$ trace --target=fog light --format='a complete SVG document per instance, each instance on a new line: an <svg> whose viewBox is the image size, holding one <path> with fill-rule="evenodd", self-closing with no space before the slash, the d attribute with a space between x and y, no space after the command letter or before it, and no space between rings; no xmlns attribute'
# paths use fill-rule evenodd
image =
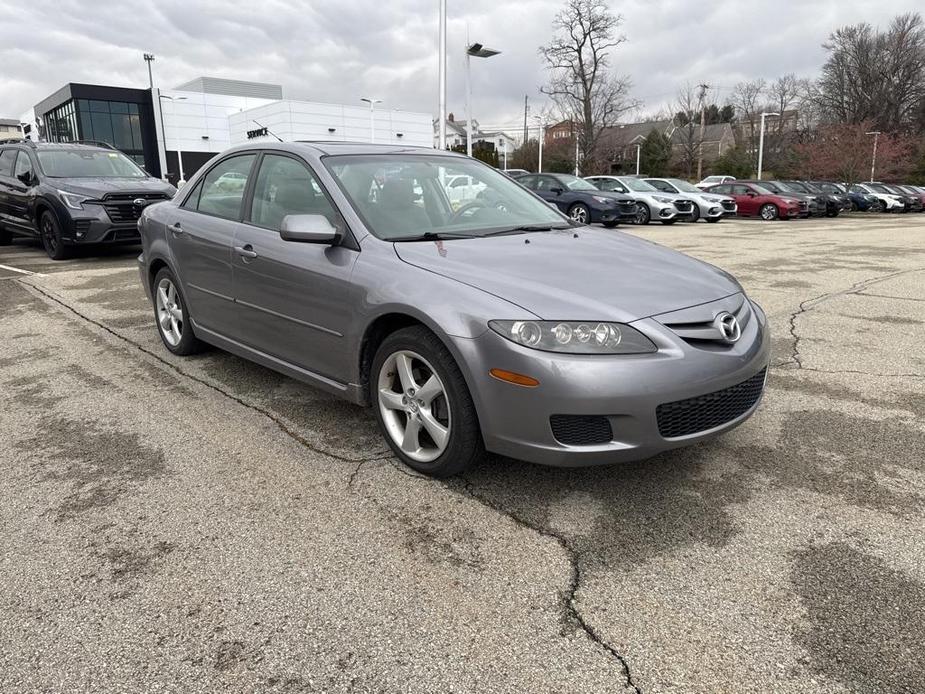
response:
<svg viewBox="0 0 925 694"><path fill-rule="evenodd" d="M492 368L489 372L491 376L499 380L510 383L526 387L535 387L539 385L539 380L525 375L496 368Z"/></svg>

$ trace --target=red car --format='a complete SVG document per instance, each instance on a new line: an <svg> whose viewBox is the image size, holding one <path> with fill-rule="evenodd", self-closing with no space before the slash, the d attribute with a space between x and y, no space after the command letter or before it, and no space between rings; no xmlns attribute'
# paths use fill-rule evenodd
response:
<svg viewBox="0 0 925 694"><path fill-rule="evenodd" d="M738 216L758 216L765 220L798 218L805 210L798 199L784 195L774 193L757 183L730 182L709 187L706 191L717 194L727 195L735 198L738 208Z"/></svg>

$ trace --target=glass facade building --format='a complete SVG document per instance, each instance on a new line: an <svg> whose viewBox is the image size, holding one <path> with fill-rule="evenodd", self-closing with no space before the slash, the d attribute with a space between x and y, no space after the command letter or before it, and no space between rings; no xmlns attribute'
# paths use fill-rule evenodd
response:
<svg viewBox="0 0 925 694"><path fill-rule="evenodd" d="M161 176L157 151L150 91L93 85L69 84L37 106L35 110L40 119L44 139L52 142L93 141L107 143L124 153L155 176Z"/></svg>

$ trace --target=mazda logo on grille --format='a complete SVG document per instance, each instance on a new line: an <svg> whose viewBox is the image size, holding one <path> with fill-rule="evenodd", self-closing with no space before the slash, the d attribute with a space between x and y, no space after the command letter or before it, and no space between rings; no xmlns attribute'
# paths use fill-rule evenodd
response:
<svg viewBox="0 0 925 694"><path fill-rule="evenodd" d="M148 201L146 199L142 198L137 198L133 200L133 205L137 207L142 207L146 205Z"/></svg>
<svg viewBox="0 0 925 694"><path fill-rule="evenodd" d="M716 316L714 323L721 335L724 342L731 344L736 343L741 336L741 328L735 316L727 312L722 312Z"/></svg>

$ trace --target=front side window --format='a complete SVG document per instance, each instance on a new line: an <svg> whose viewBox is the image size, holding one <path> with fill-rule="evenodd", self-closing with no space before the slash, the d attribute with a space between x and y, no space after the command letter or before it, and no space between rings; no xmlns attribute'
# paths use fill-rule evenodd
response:
<svg viewBox="0 0 925 694"><path fill-rule="evenodd" d="M573 175L562 174L558 178L559 182L564 185L570 190L596 190L597 188L590 182Z"/></svg>
<svg viewBox="0 0 925 694"><path fill-rule="evenodd" d="M659 190L663 192L670 193L676 193L677 191L673 188L671 184L665 181L657 180L651 180L646 181Z"/></svg>
<svg viewBox="0 0 925 694"><path fill-rule="evenodd" d="M681 179L670 179L670 183L674 188L678 192L700 193L703 191L690 183Z"/></svg>
<svg viewBox="0 0 925 694"><path fill-rule="evenodd" d="M200 212L228 219L239 219L246 185L256 154L245 154L231 157L220 162L207 173L203 180L196 209Z"/></svg>
<svg viewBox="0 0 925 694"><path fill-rule="evenodd" d="M77 149L40 150L37 155L42 169L47 176L55 178L144 178L148 176L133 161L120 152L109 150Z"/></svg>
<svg viewBox="0 0 925 694"><path fill-rule="evenodd" d="M311 172L304 164L290 157L273 154L266 154L263 159L256 180L250 220L253 224L275 230L280 229L283 218L289 215L311 214L324 215L333 226L342 226L339 215Z"/></svg>
<svg viewBox="0 0 925 694"><path fill-rule="evenodd" d="M595 181L597 188L604 191L626 193L626 188L620 182L614 179L596 179Z"/></svg>
<svg viewBox="0 0 925 694"><path fill-rule="evenodd" d="M523 226L568 227L569 223L550 207L497 170L475 160L438 155L403 153L399 154L327 156L323 161L373 235L384 240L418 239L427 235L443 235L453 237L476 237L495 232L519 232ZM447 193L448 183L456 176L467 177L473 189L479 190L475 197L460 206L454 206Z"/></svg>

